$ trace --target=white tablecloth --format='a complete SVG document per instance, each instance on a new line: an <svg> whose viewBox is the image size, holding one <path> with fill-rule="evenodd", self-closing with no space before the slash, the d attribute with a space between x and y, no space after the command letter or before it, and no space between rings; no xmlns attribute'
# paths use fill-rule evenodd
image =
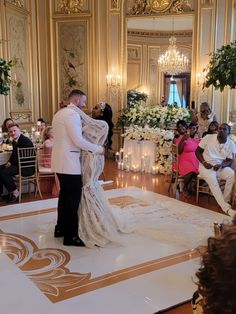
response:
<svg viewBox="0 0 236 314"><path fill-rule="evenodd" d="M7 152L9 151L5 151L1 153L0 154L0 165L2 165L6 163L9 159L11 155L12 152L11 151Z"/></svg>

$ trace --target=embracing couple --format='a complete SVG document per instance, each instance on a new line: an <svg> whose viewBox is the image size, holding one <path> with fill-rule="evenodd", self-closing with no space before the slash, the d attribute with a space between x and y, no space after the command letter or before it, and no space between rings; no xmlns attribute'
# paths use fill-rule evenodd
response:
<svg viewBox="0 0 236 314"><path fill-rule="evenodd" d="M108 128L106 124L99 121L102 135L96 143L96 131L93 135L88 131L87 140L84 134L83 125L81 116L88 120L88 124L93 120L80 110L84 108L86 104L86 96L81 90L74 90L69 94L68 105L64 108L59 110L54 116L52 124L55 140L52 152L52 169L57 174L60 184L60 191L58 203L58 215L54 235L56 237L64 237L63 244L73 246L83 246L85 245L78 235L79 224L78 209L80 204L82 191L81 158L82 151L87 152L88 156L86 158L87 160L90 155L93 161L95 156L100 160L104 160L104 149L103 145L106 139ZM88 130L95 129L91 124L91 128L87 128Z"/></svg>

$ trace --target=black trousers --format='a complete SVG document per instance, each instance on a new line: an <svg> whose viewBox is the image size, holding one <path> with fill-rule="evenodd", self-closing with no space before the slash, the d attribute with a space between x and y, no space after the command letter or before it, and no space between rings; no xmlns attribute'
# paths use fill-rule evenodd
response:
<svg viewBox="0 0 236 314"><path fill-rule="evenodd" d="M11 167L6 168L5 165L1 165L0 168L0 194L4 193L3 192L3 186L5 186L9 193L13 191L17 188L15 183L14 180L14 176L18 174L19 172L18 167L14 165L9 166Z"/></svg>
<svg viewBox="0 0 236 314"><path fill-rule="evenodd" d="M60 184L60 190L58 204L58 211L57 228L63 232L64 238L68 239L78 236L78 210L81 198L82 183L82 179L81 175L62 174L58 173L57 174Z"/></svg>

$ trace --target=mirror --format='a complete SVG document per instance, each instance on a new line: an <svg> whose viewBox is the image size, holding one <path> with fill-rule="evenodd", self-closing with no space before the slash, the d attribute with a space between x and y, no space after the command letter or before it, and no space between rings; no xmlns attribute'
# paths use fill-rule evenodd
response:
<svg viewBox="0 0 236 314"><path fill-rule="evenodd" d="M193 14L181 14L179 15L170 15L154 17L131 17L127 18L127 90L134 89L148 94L147 105L168 104L177 103L178 107L185 107L190 106L191 67L193 28ZM161 72L158 63L159 57L168 50L169 40L173 34L177 38L176 42L177 50L188 58L189 62L188 67L181 73L175 75L171 75Z"/></svg>

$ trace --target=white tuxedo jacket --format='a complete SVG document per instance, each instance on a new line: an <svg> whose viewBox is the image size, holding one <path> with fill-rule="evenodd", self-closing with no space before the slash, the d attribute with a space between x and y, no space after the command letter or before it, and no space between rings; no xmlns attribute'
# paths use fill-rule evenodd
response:
<svg viewBox="0 0 236 314"><path fill-rule="evenodd" d="M82 133L82 126L81 122L80 115L72 109L75 105L71 104L66 107L60 110L56 113L53 119L52 124L54 136L54 143L52 151L52 170L57 173L66 174L81 174L80 151L83 150L90 151L96 153L103 153L103 147L89 142L83 138Z"/></svg>

